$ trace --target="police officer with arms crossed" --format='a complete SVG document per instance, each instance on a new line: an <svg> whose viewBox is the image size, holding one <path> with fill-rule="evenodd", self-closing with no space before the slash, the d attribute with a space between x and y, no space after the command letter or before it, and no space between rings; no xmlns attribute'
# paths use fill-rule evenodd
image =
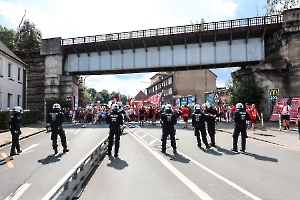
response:
<svg viewBox="0 0 300 200"><path fill-rule="evenodd" d="M117 104L113 104L112 107L112 112L106 116L106 123L109 124L109 128L110 128L108 140L109 140L108 147L107 155L110 156L111 156L112 147L113 145L114 137L115 135L115 152L114 157L118 157L119 147L120 138L121 132L121 127L123 124L123 116L120 112L119 114L119 107Z"/></svg>
<svg viewBox="0 0 300 200"><path fill-rule="evenodd" d="M207 126L208 133L211 139L211 146L214 147L215 147L215 133L216 135L215 128L215 120L218 114L218 112L214 109L213 108L209 103L206 103L204 104L206 109L205 110Z"/></svg>
<svg viewBox="0 0 300 200"><path fill-rule="evenodd" d="M235 125L233 135L233 148L230 150L236 153L238 152L237 147L238 138L240 133L242 138L241 143L242 147L240 151L243 153L245 152L246 148L246 141L247 135L246 128L247 130L246 121L251 119L250 118L249 113L244 110L243 105L242 103L237 103L236 106L236 111L234 114L234 119Z"/></svg>
<svg viewBox="0 0 300 200"><path fill-rule="evenodd" d="M16 108L15 106L11 115L11 119L9 123L10 125L10 130L12 137L12 142L10 156L12 156L20 154L22 151L20 147L19 141L19 137L21 133L20 126L21 128L21 120L22 120L21 116L22 108L18 106Z"/></svg>
<svg viewBox="0 0 300 200"><path fill-rule="evenodd" d="M57 141L57 137L59 134L61 141L61 143L63 147L63 152L65 153L69 151L67 147L66 137L65 132L63 129L62 123L66 121L64 114L61 112L60 111L61 108L59 104L58 103L54 103L56 104L53 104L53 110L52 112L48 114L47 118L46 123L50 124L51 128L51 134L52 146L54 151L54 155L56 155L58 152L57 146L58 147Z"/></svg>
<svg viewBox="0 0 300 200"><path fill-rule="evenodd" d="M161 114L160 123L161 123L162 131L162 139L161 137L162 144L162 148L161 152L164 153L166 153L166 146L167 138L170 134L171 144L171 145L173 149L173 153L176 154L177 152L176 148L175 129L174 127L177 123L177 119L176 115L172 112L172 106L169 104L167 104L164 108L164 113Z"/></svg>
<svg viewBox="0 0 300 200"><path fill-rule="evenodd" d="M208 144L206 136L205 121L206 114L202 112L201 112L200 108L202 108L198 104L194 106L194 112L192 115L192 125L194 128L195 135L197 139L198 144L198 148L199 146L201 149L201 144L200 133L198 132L202 132L201 133L202 140L208 150L209 146L209 144Z"/></svg>

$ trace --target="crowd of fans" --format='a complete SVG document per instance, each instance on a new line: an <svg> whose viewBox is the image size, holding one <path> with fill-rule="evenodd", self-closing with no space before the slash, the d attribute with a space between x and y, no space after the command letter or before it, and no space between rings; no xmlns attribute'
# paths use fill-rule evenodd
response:
<svg viewBox="0 0 300 200"><path fill-rule="evenodd" d="M103 106L100 108L96 107L92 107L80 108L77 110L66 108L62 108L62 112L64 113L67 123L79 123L96 124L105 123L105 119L107 114L111 112L109 106ZM160 115L163 111L163 106L138 106L140 107L125 105L120 105L120 111L123 111L125 115L125 121L133 121L140 122L140 126L144 124L140 121L147 121L149 125L157 123L160 119ZM217 121L233 122L233 115L236 110L235 105L230 105L225 103L212 107L219 113L218 116ZM187 117L189 120L194 110L193 106L184 105L182 106L174 106L173 111L178 117L183 119ZM250 112L251 108L246 110Z"/></svg>

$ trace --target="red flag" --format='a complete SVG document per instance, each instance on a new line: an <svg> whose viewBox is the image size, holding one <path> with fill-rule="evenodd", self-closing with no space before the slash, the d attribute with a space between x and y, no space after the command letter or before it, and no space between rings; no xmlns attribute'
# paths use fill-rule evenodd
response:
<svg viewBox="0 0 300 200"><path fill-rule="evenodd" d="M143 107L144 105L144 98L142 98L142 102L141 103Z"/></svg>
<svg viewBox="0 0 300 200"><path fill-rule="evenodd" d="M132 105L135 100L135 98L131 98L131 102L130 105L131 103Z"/></svg>
<svg viewBox="0 0 300 200"><path fill-rule="evenodd" d="M138 108L139 107L139 103L137 102L136 101L135 107Z"/></svg>
<svg viewBox="0 0 300 200"><path fill-rule="evenodd" d="M131 106L131 100L129 96L128 97L127 102L128 100L128 105Z"/></svg>
<svg viewBox="0 0 300 200"><path fill-rule="evenodd" d="M153 97L148 98L148 102L149 100L150 102L155 104L157 106L158 105L163 92L163 91L157 94L152 96Z"/></svg>

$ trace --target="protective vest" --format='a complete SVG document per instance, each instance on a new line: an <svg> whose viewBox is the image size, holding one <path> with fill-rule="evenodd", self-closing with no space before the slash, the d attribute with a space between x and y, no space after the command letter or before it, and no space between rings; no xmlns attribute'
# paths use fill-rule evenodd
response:
<svg viewBox="0 0 300 200"><path fill-rule="evenodd" d="M245 111L237 111L236 114L236 126L240 128L246 128L246 120L248 120L249 116L249 114L247 117L247 112Z"/></svg>
<svg viewBox="0 0 300 200"><path fill-rule="evenodd" d="M200 113L194 113L194 123L197 124L203 124L204 123L204 119L202 114Z"/></svg>

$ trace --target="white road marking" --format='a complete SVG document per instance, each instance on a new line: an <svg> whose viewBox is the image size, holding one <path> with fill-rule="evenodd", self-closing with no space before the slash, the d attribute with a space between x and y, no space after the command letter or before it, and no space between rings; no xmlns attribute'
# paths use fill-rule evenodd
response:
<svg viewBox="0 0 300 200"><path fill-rule="evenodd" d="M245 190L236 184L230 181L224 177L211 170L203 165L194 160L188 156L184 154L183 153L178 151L178 152L191 161L195 164L208 172L221 180L230 185L241 192L253 199L256 200L261 200L260 198Z"/></svg>
<svg viewBox="0 0 300 200"><path fill-rule="evenodd" d="M81 131L79 130L78 130L73 134L75 135Z"/></svg>
<svg viewBox="0 0 300 200"><path fill-rule="evenodd" d="M147 136L147 134L144 135L139 138L143 138ZM136 134L135 132L134 134Z"/></svg>
<svg viewBox="0 0 300 200"><path fill-rule="evenodd" d="M241 192L245 194L251 198L255 200L261 200L260 198L245 190L236 184L230 181L224 177L211 170L203 165L194 160L188 156L179 151L177 152L179 153L191 161L195 164L208 172L221 180L230 185ZM141 130L142 132L146 133L145 131ZM155 139L159 141L157 138ZM153 138L155 138L154 136Z"/></svg>
<svg viewBox="0 0 300 200"><path fill-rule="evenodd" d="M23 152L25 152L39 145L40 144L34 144L24 149L23 148Z"/></svg>
<svg viewBox="0 0 300 200"><path fill-rule="evenodd" d="M147 145L153 145L156 141L157 140L153 140Z"/></svg>
<svg viewBox="0 0 300 200"><path fill-rule="evenodd" d="M170 163L164 158L163 158L161 154L156 151L154 151L148 147L145 143L140 140L137 135L133 133L134 134L129 134L131 135L140 143L152 154L168 169L180 180L188 187L199 197L202 199L207 200L212 200L212 198L198 187L196 184L191 181L178 170Z"/></svg>
<svg viewBox="0 0 300 200"><path fill-rule="evenodd" d="M26 183L22 185L16 190L16 191L8 196L5 200L15 200L19 199L19 196L20 198L22 194L28 189L31 184L27 183Z"/></svg>

